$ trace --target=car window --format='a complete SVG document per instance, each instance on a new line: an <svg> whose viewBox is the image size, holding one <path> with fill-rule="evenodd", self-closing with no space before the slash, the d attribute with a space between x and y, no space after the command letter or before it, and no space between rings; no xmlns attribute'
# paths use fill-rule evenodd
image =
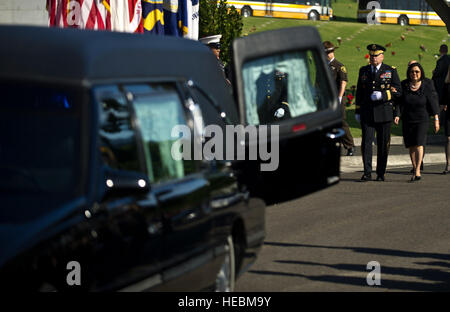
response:
<svg viewBox="0 0 450 312"><path fill-rule="evenodd" d="M323 68L316 65L320 64L317 53L309 50L305 51L292 52L268 56L247 62L243 67L243 73L246 113L247 123L252 125L278 123L284 120L294 118L328 108L330 96L326 79L326 74Z"/></svg>
<svg viewBox="0 0 450 312"><path fill-rule="evenodd" d="M100 86L95 89L95 94L99 108L99 130L100 150L103 161L112 168L116 169L134 171L141 171L138 156L137 141L135 132L132 126L132 121L130 112L125 97L120 91L117 86Z"/></svg>
<svg viewBox="0 0 450 312"><path fill-rule="evenodd" d="M0 89L2 96L0 103L0 189L20 191L34 193L72 193L77 186L80 177L77 173L80 167L80 121L81 117L80 100L73 92L55 88L14 84L1 84Z"/></svg>
<svg viewBox="0 0 450 312"><path fill-rule="evenodd" d="M86 152L84 146L87 139L81 135L83 126L89 124L86 120L82 123L82 95L80 90L63 87L52 87L47 85L15 83L0 83L0 90L0 207L0 223L5 224L28 221L45 215L67 203L82 193L84 184L84 174L82 170Z"/></svg>
<svg viewBox="0 0 450 312"><path fill-rule="evenodd" d="M187 126L185 111L179 95L173 85L169 84L151 84L143 86L124 86L125 91L132 93L132 99L133 106L136 116L136 121L141 131L142 143L145 157L145 161L150 182L157 183L183 178L197 171L196 161L181 158L182 150L174 148L174 142L187 139L182 137L182 133L175 132L176 135L172 136L173 130L176 126Z"/></svg>

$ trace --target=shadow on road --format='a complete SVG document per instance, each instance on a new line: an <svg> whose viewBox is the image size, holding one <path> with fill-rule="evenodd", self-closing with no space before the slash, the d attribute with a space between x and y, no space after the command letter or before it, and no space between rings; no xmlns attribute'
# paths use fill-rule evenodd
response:
<svg viewBox="0 0 450 312"><path fill-rule="evenodd" d="M403 281L388 279L382 277L382 288L394 290L425 291L450 291L450 272L447 272L450 267L450 254L446 254L406 251L377 248L353 247L298 244L273 242L265 242L265 245L272 246L287 247L320 248L346 250L354 252L399 257L418 258L426 258L440 260L431 262L415 262L419 265L435 266L437 268L418 269L395 267L381 266L381 274L392 275L411 278L418 278L424 282L410 281ZM307 266L326 267L342 271L360 272L362 277L352 276L331 275L311 276L302 274L270 271L254 270L250 270L249 273L267 275L276 275L307 278L312 281L317 281L359 286L366 285L366 275L369 271L367 270L365 265L353 264L328 264L313 262L296 261L286 260L275 260L275 262L285 264Z"/></svg>

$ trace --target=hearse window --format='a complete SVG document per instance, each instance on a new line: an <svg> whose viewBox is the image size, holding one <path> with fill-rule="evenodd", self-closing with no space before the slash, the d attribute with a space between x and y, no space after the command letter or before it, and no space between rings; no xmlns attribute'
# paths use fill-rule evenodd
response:
<svg viewBox="0 0 450 312"><path fill-rule="evenodd" d="M158 183L182 178L196 171L196 162L192 160L178 159L182 151L178 149L178 156L173 157L172 152L172 147L175 142L181 140L181 133L176 132L177 136L173 137L172 132L173 128L179 125L186 126L187 124L184 109L179 95L171 84L150 84L143 86L125 86L124 89L128 92L133 91L133 105L141 132L147 170L149 178L152 183Z"/></svg>
<svg viewBox="0 0 450 312"><path fill-rule="evenodd" d="M10 223L28 220L41 216L69 201L80 193L83 185L82 177L80 173L83 156L81 132L81 102L80 93L74 90L16 83L2 84L0 88L0 204L4 208L0 209L0 223Z"/></svg>
<svg viewBox="0 0 450 312"><path fill-rule="evenodd" d="M278 123L284 120L294 118L325 109L332 103L324 69L318 66L318 56L316 52L308 51L299 51L269 56L247 62L243 67L243 75L247 123L252 125Z"/></svg>
<svg viewBox="0 0 450 312"><path fill-rule="evenodd" d="M99 133L100 145L100 151L104 162L112 168L117 169L135 171L140 171L139 158L138 160L136 135L132 127L131 116L125 97L116 86L102 86L95 89L96 98L99 105L99 111L100 129Z"/></svg>

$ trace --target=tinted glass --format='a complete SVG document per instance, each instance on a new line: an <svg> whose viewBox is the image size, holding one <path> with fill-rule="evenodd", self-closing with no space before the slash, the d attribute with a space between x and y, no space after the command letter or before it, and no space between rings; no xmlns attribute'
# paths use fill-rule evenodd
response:
<svg viewBox="0 0 450 312"><path fill-rule="evenodd" d="M422 0L409 0L407 2L408 5L406 9L410 10L419 11L421 10L422 4ZM426 0L423 0L424 1Z"/></svg>
<svg viewBox="0 0 450 312"><path fill-rule="evenodd" d="M312 51L300 51L281 54L262 58L244 63L243 72L246 112L247 123L252 125L277 123L328 108L331 103L331 99L324 69L318 65L318 54Z"/></svg>
<svg viewBox="0 0 450 312"><path fill-rule="evenodd" d="M175 89L172 85L153 84L147 86L147 92L141 93L137 92L133 93L133 105L141 132L147 169L150 181L156 183L182 178L196 171L196 161L185 159L178 159L183 150L178 149L179 154L175 157L172 156L174 142L181 140L181 135L177 131L173 137L172 134L173 128L179 125L187 126L184 109L179 96ZM144 87L132 86L124 86L125 90L130 91L142 90ZM190 137L182 139L190 141Z"/></svg>
<svg viewBox="0 0 450 312"><path fill-rule="evenodd" d="M80 150L81 115L80 100L75 92L61 89L9 84L1 84L0 89L0 199L1 203L0 220L18 221L38 216L48 212L64 202L68 201L79 193L81 188L80 165L82 156Z"/></svg>
<svg viewBox="0 0 450 312"><path fill-rule="evenodd" d="M131 116L127 102L123 94L119 90L117 86L102 86L95 89L95 94L99 107L100 130L99 128L100 150L104 162L112 168L116 169L134 171L140 171L140 167L137 150L137 142L135 132L132 126Z"/></svg>

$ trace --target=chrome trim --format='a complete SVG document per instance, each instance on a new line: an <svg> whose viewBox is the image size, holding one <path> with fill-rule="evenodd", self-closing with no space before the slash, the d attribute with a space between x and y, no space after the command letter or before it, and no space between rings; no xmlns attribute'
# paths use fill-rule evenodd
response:
<svg viewBox="0 0 450 312"><path fill-rule="evenodd" d="M160 284L162 283L162 278L160 274L158 274L152 276L132 285L119 290L119 292L136 292L145 290Z"/></svg>

